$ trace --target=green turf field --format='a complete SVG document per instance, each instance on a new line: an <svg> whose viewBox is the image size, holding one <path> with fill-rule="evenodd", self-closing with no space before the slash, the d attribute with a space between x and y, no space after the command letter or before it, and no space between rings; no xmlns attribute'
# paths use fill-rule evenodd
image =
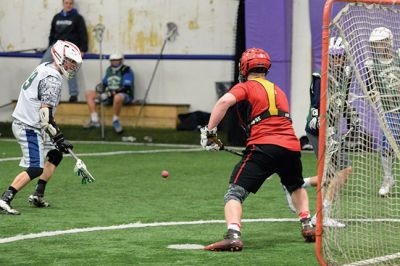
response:
<svg viewBox="0 0 400 266"><path fill-rule="evenodd" d="M101 227L105 230L88 231L22 240L0 244L0 265L215 265L318 265L314 254L315 244L304 243L300 233L300 225L298 221L275 222L243 222L242 227L242 236L245 246L241 253L216 253L199 250L174 250L166 247L172 244L208 244L221 239L226 230L223 220L223 199L231 170L240 157L224 152L188 151L189 147L182 147L79 143L75 143L75 151L79 154L88 154L81 157L97 179L94 184L81 185L79 178L73 175L74 160L67 156L58 169L54 178L47 186L46 197L51 204L51 208L41 209L30 207L26 198L34 191L35 181L18 193L12 206L21 212L20 216L0 215L1 222L0 239L39 232ZM250 195L244 205L243 219L274 218L297 218L288 210L285 198L277 177L273 175L256 195ZM18 160L2 161L6 158L21 156L17 142L0 140L0 193L22 169L18 167ZM304 165L304 176L316 174L316 161L312 153L305 153L302 157ZM168 224L155 226L161 222L186 222L218 220L212 223L181 225ZM315 190L309 189L311 210L315 211ZM132 152L127 154L88 156L92 153L117 152ZM166 168L171 175L166 180L160 174ZM124 229L114 229L112 225L129 225ZM134 152L155 150L155 153L136 153ZM154 226L142 227L147 223ZM141 222L138 226L132 224Z"/></svg>

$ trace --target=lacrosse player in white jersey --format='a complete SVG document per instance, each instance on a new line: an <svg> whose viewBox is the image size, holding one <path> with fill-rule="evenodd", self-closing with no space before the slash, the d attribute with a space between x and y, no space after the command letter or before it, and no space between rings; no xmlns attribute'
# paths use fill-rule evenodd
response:
<svg viewBox="0 0 400 266"><path fill-rule="evenodd" d="M388 131L381 140L381 158L384 175L382 184L378 192L381 197L388 196L392 188L395 184L395 179L392 167L396 157L395 152L391 145L400 145L400 132L399 127L400 121L399 98L400 76L400 57L399 50L394 49L394 43L392 31L385 27L377 27L372 30L369 37L369 43L371 51L371 55L368 59L365 64L367 71L368 80L366 81L369 93L373 102L385 121ZM386 134L391 134L396 143L390 144Z"/></svg>
<svg viewBox="0 0 400 266"><path fill-rule="evenodd" d="M49 62L41 64L35 69L26 81L22 84L20 93L16 107L12 115L14 119L12 124L12 128L14 135L21 147L22 153L22 158L20 162L20 166L26 169L18 174L8 188L3 194L0 200L0 209L3 213L15 215L20 213L11 207L11 202L18 191L19 191L32 180L39 177L35 192L27 199L33 206L40 207L48 207L49 205L43 198L46 185L57 167L63 158L63 153L68 153L68 149L72 150L73 146L66 140L54 120L55 109L60 100L62 86L63 76L68 79L72 78L80 68L82 61L80 50L73 43L59 40L53 46L51 50L54 62Z"/></svg>

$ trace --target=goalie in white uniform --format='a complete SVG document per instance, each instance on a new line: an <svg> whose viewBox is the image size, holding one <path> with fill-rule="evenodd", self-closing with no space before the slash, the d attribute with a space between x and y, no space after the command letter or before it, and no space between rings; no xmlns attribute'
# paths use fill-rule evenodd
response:
<svg viewBox="0 0 400 266"><path fill-rule="evenodd" d="M369 43L371 48L372 56L365 64L367 69L368 78L367 82L368 90L377 109L381 113L387 127L388 131L387 133L392 135L395 143L390 144L385 133L381 143L382 152L381 157L384 174L383 182L379 191L379 196L387 196L394 185L395 181L392 168L395 157L395 153L391 145L395 145L400 146L400 111L399 109L400 95L399 91L400 87L400 59L398 51L396 52L393 47L393 34L387 27L380 27L373 29L369 37Z"/></svg>
<svg viewBox="0 0 400 266"><path fill-rule="evenodd" d="M68 149L74 148L64 137L54 120L55 109L60 100L62 86L63 76L69 79L73 77L79 69L82 62L82 58L79 50L74 44L64 41L57 41L53 46L51 51L54 62L49 62L41 64L36 68L22 86L16 107L12 115L14 119L12 126L13 133L21 147L23 155L19 166L27 168L16 176L12 183L3 194L0 200L0 209L3 213L17 215L18 211L12 208L10 204L17 192L32 180L39 177L35 192L29 197L28 201L36 207L48 207L49 205L43 198L45 187L63 157L63 153L68 153Z"/></svg>

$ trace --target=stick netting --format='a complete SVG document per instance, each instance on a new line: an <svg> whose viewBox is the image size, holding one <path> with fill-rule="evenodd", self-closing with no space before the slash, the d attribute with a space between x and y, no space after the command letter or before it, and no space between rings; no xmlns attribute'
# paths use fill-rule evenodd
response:
<svg viewBox="0 0 400 266"><path fill-rule="evenodd" d="M324 55L328 58L328 84L325 92L327 99L325 151L322 185L323 201L325 206L323 214L346 224L346 228L336 228L324 227L322 239L323 256L330 265L340 265L358 262L351 265L400 265L400 190L399 183L400 167L399 163L400 125L400 13L398 7L373 4L369 5L352 3L343 8L331 22L329 32L329 39L341 37L343 46L337 45L337 50ZM379 194L382 183L391 174L396 182L384 197ZM392 41L382 39L391 31ZM381 29L382 33L376 33L381 26L389 30ZM340 48L344 48L344 55L340 53ZM375 29L375 36L370 35Z"/></svg>

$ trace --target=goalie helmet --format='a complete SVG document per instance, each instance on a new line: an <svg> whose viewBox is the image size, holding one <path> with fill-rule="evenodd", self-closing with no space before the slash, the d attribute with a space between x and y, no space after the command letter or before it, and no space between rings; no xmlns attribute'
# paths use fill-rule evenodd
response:
<svg viewBox="0 0 400 266"><path fill-rule="evenodd" d="M392 47L393 45L393 35L390 29L389 29L385 27L377 27L379 28L375 28L371 33L369 38L369 42L374 43L384 43L388 45L388 47Z"/></svg>
<svg viewBox="0 0 400 266"><path fill-rule="evenodd" d="M82 63L82 59L80 51L73 43L65 41L59 40L52 46L51 52L53 59L55 63L58 67L63 75L68 79L70 79L75 76L80 67Z"/></svg>
<svg viewBox="0 0 400 266"><path fill-rule="evenodd" d="M374 58L378 59L381 63L387 63L391 62L393 55L393 36L392 31L385 27L379 27L374 29L371 33L369 37L369 41L372 51Z"/></svg>
<svg viewBox="0 0 400 266"><path fill-rule="evenodd" d="M265 68L267 73L271 65L270 56L263 49L255 48L250 48L245 51L242 55L239 66L240 74L242 79L247 77L247 76L251 69L258 68Z"/></svg>

